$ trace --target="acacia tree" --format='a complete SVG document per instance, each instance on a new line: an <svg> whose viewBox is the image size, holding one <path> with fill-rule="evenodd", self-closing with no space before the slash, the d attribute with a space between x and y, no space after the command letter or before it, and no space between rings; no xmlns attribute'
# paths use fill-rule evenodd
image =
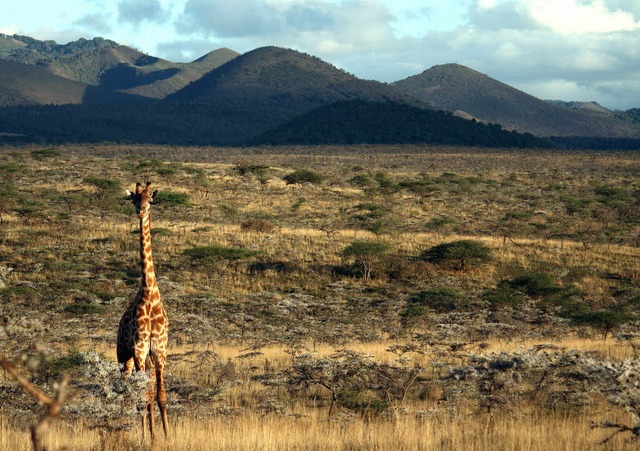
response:
<svg viewBox="0 0 640 451"><path fill-rule="evenodd" d="M490 248L481 242L476 240L460 240L452 242L446 243L435 246L421 253L420 259L436 264L452 266L459 271L464 271L469 264L477 264L491 261L492 257Z"/></svg>
<svg viewBox="0 0 640 451"><path fill-rule="evenodd" d="M358 240L353 242L346 248L342 251L342 258L354 259L354 267L360 271L364 280L370 280L373 273L381 268L384 264L390 246L386 242L366 240Z"/></svg>

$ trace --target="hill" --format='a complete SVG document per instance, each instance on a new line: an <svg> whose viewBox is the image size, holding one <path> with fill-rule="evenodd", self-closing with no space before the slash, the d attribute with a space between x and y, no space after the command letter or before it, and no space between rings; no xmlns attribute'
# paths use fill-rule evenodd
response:
<svg viewBox="0 0 640 451"><path fill-rule="evenodd" d="M222 140L236 142L250 139L290 120L299 115L336 102L356 99L369 101L384 102L390 101L415 105L422 105L419 101L386 84L374 81L362 80L331 65L316 57L292 50L276 47L263 47L241 55L216 69L165 99L166 103L206 108L212 117L224 121L233 121L232 127L234 134L221 129Z"/></svg>
<svg viewBox="0 0 640 451"><path fill-rule="evenodd" d="M100 88L64 78L51 74L46 68L39 66L28 66L5 60L0 59L0 73L2 73L2 83L0 83L0 106L59 104L67 104L119 102L132 100L133 96L121 93L113 93Z"/></svg>
<svg viewBox="0 0 640 451"><path fill-rule="evenodd" d="M502 130L500 126L481 124L459 118L445 112L418 108L404 104L389 102L371 102L360 100L339 102L311 111L257 137L252 143L257 144L282 145L287 144L311 145L326 144L398 144L419 143L495 147L549 147L549 143L528 134L522 134Z"/></svg>
<svg viewBox="0 0 640 451"><path fill-rule="evenodd" d="M506 129L529 133L539 136L569 136L640 137L640 129L627 122L617 119L613 113L607 110L592 108L569 108L544 101L464 66L456 64L446 64L433 67L420 74L392 83L395 87L437 108L452 112L465 113L484 122L500 124Z"/></svg>
<svg viewBox="0 0 640 451"><path fill-rule="evenodd" d="M32 68L42 66L53 75L109 90L154 98L162 98L180 89L239 54L229 49L221 49L209 53L191 63L175 63L145 54L131 48L103 38L95 38L91 40L82 39L61 45L51 41L40 41L24 36L15 36L0 35L0 58L22 64Z"/></svg>
<svg viewBox="0 0 640 451"><path fill-rule="evenodd" d="M253 50L237 57L209 73L168 98L169 101L190 102L218 102L223 103L231 101L235 104L244 101L254 104L270 105L275 108L285 107L297 112L305 112L315 108L339 101L357 98L375 101L395 101L413 104L420 104L414 98L389 85L374 81L362 80L316 57L290 49L269 46Z"/></svg>
<svg viewBox="0 0 640 451"><path fill-rule="evenodd" d="M241 55L227 48L212 51L189 63L176 63L142 53L134 49L103 38L81 39L64 45L17 35L0 35L0 107L0 131L4 136L25 135L30 139L60 141L126 141L144 143L242 145L261 139L274 142L327 142L329 138L344 142L468 142L472 145L504 145L522 140L505 132L512 131L550 138L561 147L632 148L640 147L640 125L635 112L612 112L592 102L543 101L471 69L455 64L436 66L418 75L390 84L360 79L314 56L281 47L262 47ZM444 117L424 112L435 108L453 113ZM456 128L466 136L451 138ZM79 107L55 107L62 104L83 105ZM436 117L447 120L434 126ZM321 134L319 123L326 124ZM469 142L471 136L481 141Z"/></svg>

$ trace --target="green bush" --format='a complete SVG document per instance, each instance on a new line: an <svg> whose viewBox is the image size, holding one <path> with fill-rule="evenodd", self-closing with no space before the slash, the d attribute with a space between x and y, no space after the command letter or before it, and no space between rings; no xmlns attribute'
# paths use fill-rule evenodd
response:
<svg viewBox="0 0 640 451"><path fill-rule="evenodd" d="M83 180L83 182L94 186L101 191L110 192L118 192L122 191L120 182L113 180L104 178L94 177L88 177Z"/></svg>
<svg viewBox="0 0 640 451"><path fill-rule="evenodd" d="M80 367L85 364L85 360L81 352L77 351L73 351L68 354L60 356L42 363L38 370L37 378L42 381L46 382L51 381L58 381L63 374L69 374Z"/></svg>
<svg viewBox="0 0 640 451"><path fill-rule="evenodd" d="M320 184L324 180L323 176L313 171L305 169L299 169L287 175L283 178L287 184L300 184L305 183L316 184Z"/></svg>
<svg viewBox="0 0 640 451"><path fill-rule="evenodd" d="M408 298L408 308L404 311L417 307L426 307L438 313L445 313L461 309L468 307L468 301L464 295L452 288L444 287L446 288L438 288L419 292L412 295Z"/></svg>
<svg viewBox="0 0 640 451"><path fill-rule="evenodd" d="M449 216L443 215L439 215L439 216L428 221L424 226L429 230L441 230L445 229L449 226L455 224L457 221L453 218Z"/></svg>
<svg viewBox="0 0 640 451"><path fill-rule="evenodd" d="M465 270L470 264L478 264L488 262L492 260L492 254L491 249L478 240L461 240L447 243L435 246L421 253L420 258L428 262L444 266L449 266L461 271Z"/></svg>
<svg viewBox="0 0 640 451"><path fill-rule="evenodd" d="M71 304L64 307L64 311L70 314L76 315L80 315L101 314L105 312L105 308L103 306L89 303L81 302L77 302L72 304Z"/></svg>
<svg viewBox="0 0 640 451"><path fill-rule="evenodd" d="M623 306L614 306L609 308L594 310L587 306L578 306L574 305L575 309L571 309L565 308L564 314L570 318L575 324L580 325L589 326L597 330L601 333L604 341L610 332L626 323L638 321L638 317Z"/></svg>
<svg viewBox="0 0 640 451"><path fill-rule="evenodd" d="M525 300L523 293L506 284L499 284L496 288L487 290L482 295L483 299L487 301L492 309L501 308L507 306L514 307L514 308L521 304Z"/></svg>
<svg viewBox="0 0 640 451"><path fill-rule="evenodd" d="M159 191L159 192L155 200L156 203L169 203L175 205L180 205L189 206L190 204L189 195L186 193L180 193L168 191Z"/></svg>
<svg viewBox="0 0 640 451"><path fill-rule="evenodd" d="M221 262L227 262L227 269L232 263L251 258L260 254L262 252L243 248L229 247L213 245L211 246L203 246L186 249L183 254L190 257L194 262L204 266L215 266Z"/></svg>
<svg viewBox="0 0 640 451"><path fill-rule="evenodd" d="M368 175L362 174L358 174L347 181L350 185L355 187L362 188L370 187L373 183L371 179Z"/></svg>
<svg viewBox="0 0 640 451"><path fill-rule="evenodd" d="M533 273L529 274L523 275L510 280L500 282L501 285L506 285L525 294L532 297L539 298L558 293L562 288L557 286L551 276L545 273Z"/></svg>
<svg viewBox="0 0 640 451"><path fill-rule="evenodd" d="M254 174L258 176L263 176L270 167L265 165L260 165L250 164L246 162L239 162L235 164L234 170L241 176L245 176L249 174Z"/></svg>
<svg viewBox="0 0 640 451"><path fill-rule="evenodd" d="M54 150L50 149L43 149L41 150L35 150L31 152L31 154L34 159L38 159L51 158L60 156L60 153Z"/></svg>

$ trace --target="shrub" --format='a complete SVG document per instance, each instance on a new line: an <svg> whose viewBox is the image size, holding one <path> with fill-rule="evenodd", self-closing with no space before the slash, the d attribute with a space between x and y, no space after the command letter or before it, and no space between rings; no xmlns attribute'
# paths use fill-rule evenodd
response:
<svg viewBox="0 0 640 451"><path fill-rule="evenodd" d="M428 221L424 226L429 230L439 231L447 228L457 222L454 218L444 215L440 215Z"/></svg>
<svg viewBox="0 0 640 451"><path fill-rule="evenodd" d="M468 302L464 295L452 288L438 288L430 290L421 291L412 295L408 298L408 309L412 307L426 307L438 313L445 313L464 308L468 306Z"/></svg>
<svg viewBox="0 0 640 451"><path fill-rule="evenodd" d="M44 381L56 380L60 379L63 374L69 373L81 367L85 362L82 354L78 351L73 351L69 353L49 360L44 361L38 369L38 378Z"/></svg>
<svg viewBox="0 0 640 451"><path fill-rule="evenodd" d="M374 178L378 184L380 192L384 194L392 194L396 192L400 189L399 185L389 177L387 173L380 171L375 174Z"/></svg>
<svg viewBox="0 0 640 451"><path fill-rule="evenodd" d="M269 168L269 166L264 165L260 165L250 164L246 162L239 162L235 165L234 169L239 175L244 176L250 174L254 174L260 176L264 175Z"/></svg>
<svg viewBox="0 0 640 451"><path fill-rule="evenodd" d="M38 159L51 158L60 156L60 153L54 150L50 149L43 149L39 150L34 150L30 153L34 159Z"/></svg>
<svg viewBox="0 0 640 451"><path fill-rule="evenodd" d="M115 180L97 177L88 177L83 180L84 182L97 188L95 196L98 200L98 206L103 209L108 209L118 211L122 211L122 204L120 201L122 197L123 190L119 181Z"/></svg>
<svg viewBox="0 0 640 451"><path fill-rule="evenodd" d="M594 310L586 306L582 306L573 310L565 309L564 314L570 317L573 322L578 325L584 325L589 326L597 330L602 334L603 340L605 340L608 334L617 328L626 323L637 321L638 317L624 307L620 306L614 306L606 309Z"/></svg>
<svg viewBox="0 0 640 451"><path fill-rule="evenodd" d="M229 247L213 245L214 246L203 246L187 249L182 253L192 258L192 260L205 266L214 266L223 261L227 261L226 270L232 263L259 255L260 251L251 250L245 248Z"/></svg>
<svg viewBox="0 0 640 451"><path fill-rule="evenodd" d="M305 183L316 184L320 184L324 180L323 176L313 171L305 169L299 169L287 175L283 178L287 184L300 184Z"/></svg>
<svg viewBox="0 0 640 451"><path fill-rule="evenodd" d="M260 218L251 218L244 221L240 224L241 230L246 231L252 231L262 233L269 233L275 231L275 225L270 221L266 219Z"/></svg>
<svg viewBox="0 0 640 451"><path fill-rule="evenodd" d="M291 209L292 211L296 211L300 209L307 201L304 197L300 197L291 205Z"/></svg>
<svg viewBox="0 0 640 451"><path fill-rule="evenodd" d="M539 298L559 292L561 288L555 285L553 278L549 274L543 273L534 273L530 274L526 274L507 281L502 281L501 283L530 296L533 297Z"/></svg>
<svg viewBox="0 0 640 451"><path fill-rule="evenodd" d="M522 293L512 287L508 284L500 283L496 288L485 291L482 296L490 305L494 309L507 306L515 307L524 301L524 297Z"/></svg>
<svg viewBox="0 0 640 451"><path fill-rule="evenodd" d="M350 221L350 225L369 231L376 234L380 234L386 227L389 221L385 219L385 217L389 211L389 208L382 204L370 202L367 202L356 205L354 208L359 212L354 215Z"/></svg>
<svg viewBox="0 0 640 451"><path fill-rule="evenodd" d="M431 263L447 266L451 266L461 271L465 270L469 264L478 264L488 262L492 260L491 249L481 242L474 240L460 240L435 246L421 253L420 258L421 259Z"/></svg>
<svg viewBox="0 0 640 451"><path fill-rule="evenodd" d="M90 303L86 302L75 302L64 307L64 311L70 314L76 315L80 315L101 314L105 312L105 308L103 306Z"/></svg>
<svg viewBox="0 0 640 451"><path fill-rule="evenodd" d="M169 203L175 205L182 205L186 206L190 205L189 197L187 193L180 193L168 191L159 191L159 192L155 200L156 203Z"/></svg>
<svg viewBox="0 0 640 451"><path fill-rule="evenodd" d="M368 175L360 174L358 174L348 180L349 184L355 187L362 188L370 187L373 183L371 179Z"/></svg>
<svg viewBox="0 0 640 451"><path fill-rule="evenodd" d="M100 191L105 192L117 192L121 191L121 185L119 181L114 180L96 177L88 177L83 180L83 182L94 186Z"/></svg>

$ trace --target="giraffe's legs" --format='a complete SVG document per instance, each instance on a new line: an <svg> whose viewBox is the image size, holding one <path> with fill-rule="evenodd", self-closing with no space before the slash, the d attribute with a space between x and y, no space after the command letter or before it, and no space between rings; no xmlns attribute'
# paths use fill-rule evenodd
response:
<svg viewBox="0 0 640 451"><path fill-rule="evenodd" d="M156 380L156 369L154 363L149 356L146 361L149 372L149 387L148 396L147 411L149 422L149 430L152 443L155 439L154 422L154 400L155 396L154 391Z"/></svg>
<svg viewBox="0 0 640 451"><path fill-rule="evenodd" d="M130 358L130 359L124 362L124 366L122 372L123 376L126 378L132 375L134 363L133 358Z"/></svg>
<svg viewBox="0 0 640 451"><path fill-rule="evenodd" d="M157 379L157 385L156 389L157 393L157 399L161 417L165 438L169 438L168 428L167 407L166 394L164 386L164 366L165 360L163 356L158 358L156 375Z"/></svg>

